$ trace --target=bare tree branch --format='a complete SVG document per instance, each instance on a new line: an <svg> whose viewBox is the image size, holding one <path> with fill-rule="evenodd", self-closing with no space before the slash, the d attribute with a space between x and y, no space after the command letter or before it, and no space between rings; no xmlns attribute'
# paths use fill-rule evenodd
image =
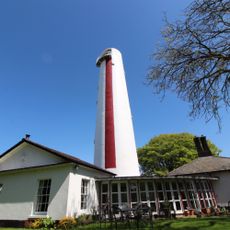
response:
<svg viewBox="0 0 230 230"><path fill-rule="evenodd" d="M190 103L191 107L190 116L195 117L205 116L206 122L213 118L216 119L220 128L221 120L219 112L221 108L228 108L230 104L229 88L230 84L230 0L194 0L194 2L185 9L185 19L171 23L165 20L165 29L161 32L165 42L153 54L154 64L150 69L147 78L148 84L152 85L155 93L164 95L166 90L171 90L176 93L182 99Z"/></svg>

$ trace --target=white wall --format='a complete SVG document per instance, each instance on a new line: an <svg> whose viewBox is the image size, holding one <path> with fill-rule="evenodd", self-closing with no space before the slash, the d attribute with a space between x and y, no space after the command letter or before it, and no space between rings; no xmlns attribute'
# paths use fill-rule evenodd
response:
<svg viewBox="0 0 230 230"><path fill-rule="evenodd" d="M70 216L78 216L82 214L92 214L92 211L98 208L98 200L95 181L94 177L104 177L109 175L95 170L79 166L78 168L73 171L70 175L69 191L68 202L67 215ZM87 209L83 210L81 210L81 185L82 179L90 180L89 181L89 194L88 198Z"/></svg>
<svg viewBox="0 0 230 230"><path fill-rule="evenodd" d="M70 164L66 165L62 165L37 169L35 170L22 170L12 173L0 173L0 184L4 184L2 190L0 193L0 219L5 220L25 220L32 217L37 217L34 214L34 209L39 182L40 179L51 179L50 203L48 209L48 215L55 219L59 219L66 216L67 210L68 184L69 186L69 171L73 166Z"/></svg>
<svg viewBox="0 0 230 230"><path fill-rule="evenodd" d="M59 163L64 161L63 159L52 154L39 148L26 143L23 143L23 144L19 146L6 155L0 159L0 170L7 170L11 169L28 167L41 165L45 165Z"/></svg>
<svg viewBox="0 0 230 230"><path fill-rule="evenodd" d="M217 200L218 205L222 206L226 206L228 205L228 201L230 201L230 172L228 171L222 171L224 172L220 172L212 173L212 176L219 177L219 180L215 181L213 181L213 188L215 192Z"/></svg>

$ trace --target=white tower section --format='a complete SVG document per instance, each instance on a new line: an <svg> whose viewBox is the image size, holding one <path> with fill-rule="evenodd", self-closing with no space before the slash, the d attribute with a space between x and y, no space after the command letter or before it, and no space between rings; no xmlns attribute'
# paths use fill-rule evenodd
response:
<svg viewBox="0 0 230 230"><path fill-rule="evenodd" d="M97 66L100 67L100 72L98 93L96 126L95 141L95 146L94 161L95 165L108 170L114 173L118 176L138 176L140 175L133 128L132 120L124 71L121 53L116 49L112 48L110 49L106 49L103 53L97 60Z"/></svg>

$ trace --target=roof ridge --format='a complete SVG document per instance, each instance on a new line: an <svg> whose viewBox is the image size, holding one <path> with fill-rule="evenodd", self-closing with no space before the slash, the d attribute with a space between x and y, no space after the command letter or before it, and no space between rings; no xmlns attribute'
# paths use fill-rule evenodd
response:
<svg viewBox="0 0 230 230"><path fill-rule="evenodd" d="M38 147L39 147L49 150L49 151L56 152L56 153L66 155L68 157L72 157L76 159L84 162L84 161L78 158L67 153L65 153L61 151L48 147L39 143L33 141L29 139L23 138L22 137L22 141L35 145ZM88 163L87 161L86 163Z"/></svg>
<svg viewBox="0 0 230 230"><path fill-rule="evenodd" d="M76 157L66 153L50 148L46 146L30 140L30 139L25 138L21 138L23 139L16 144L7 150L1 155L0 154L0 158L4 157L5 155L23 143L27 143L39 148L40 148L51 153L68 161L76 163L84 166L98 170L112 175L116 175L114 173L110 172L105 169L103 169L95 165L82 160Z"/></svg>

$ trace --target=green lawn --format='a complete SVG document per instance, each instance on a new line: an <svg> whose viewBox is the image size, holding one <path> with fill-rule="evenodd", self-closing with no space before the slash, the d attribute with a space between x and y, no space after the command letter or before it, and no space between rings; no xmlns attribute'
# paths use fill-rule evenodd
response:
<svg viewBox="0 0 230 230"><path fill-rule="evenodd" d="M185 219L169 220L157 220L153 222L153 229L156 230L230 230L230 217L211 217L207 218L199 218L201 219L193 218L194 219L189 218ZM91 225L78 229L89 229L87 230L94 229L99 229L99 226ZM119 225L118 223L118 228L116 229L129 229L129 227L126 223L126 225ZM140 229L144 230L145 229L150 229L150 225L146 226L140 225ZM136 225L135 222L133 226L132 224L132 229L136 229ZM111 229L109 225L107 223L107 228L103 228L106 229Z"/></svg>
<svg viewBox="0 0 230 230"><path fill-rule="evenodd" d="M208 217L210 218L192 219L185 219L170 221L157 221L155 225L155 229L160 230L176 230L174 229L183 230L181 229L190 230L229 230L230 228L230 217L225 217L221 218L215 217Z"/></svg>
<svg viewBox="0 0 230 230"><path fill-rule="evenodd" d="M230 228L230 217L210 217L208 218L193 219L189 218L185 219L169 220L157 220L153 222L153 229L156 230L187 230L229 230ZM99 224L93 224L85 226L84 226L76 228L76 229L87 230L94 230L99 229ZM129 229L129 228L128 224L120 224L119 222L117 230L118 229ZM0 228L0 230L22 230L22 228ZM146 229L151 229L147 225L142 223L140 227L142 228L139 228L143 230ZM110 224L105 225L107 226L103 225L103 229L111 229L111 228ZM136 226L134 222L131 228L136 230ZM113 225L113 229L115 229L115 225Z"/></svg>

